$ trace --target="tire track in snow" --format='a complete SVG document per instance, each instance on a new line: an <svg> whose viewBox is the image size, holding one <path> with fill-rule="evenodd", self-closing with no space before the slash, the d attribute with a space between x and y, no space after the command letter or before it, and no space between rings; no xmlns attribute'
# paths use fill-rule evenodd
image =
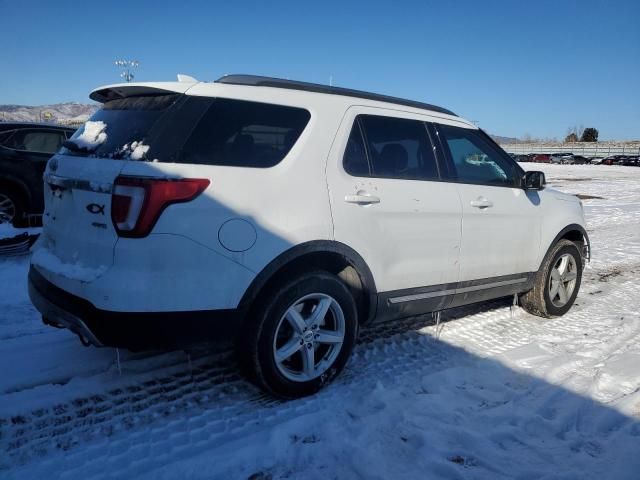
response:
<svg viewBox="0 0 640 480"><path fill-rule="evenodd" d="M221 418L239 418L261 408L269 409L283 403L265 395L243 379L238 370L232 352L221 353L213 362L208 357L194 361L191 370L184 368L168 376L161 376L140 382L135 382L64 403L42 408L0 420L0 451L5 451L7 460L0 464L0 468L24 464L57 451L69 452L82 444L95 439L105 439L156 423L164 424L174 417L187 414L192 410L208 409L217 412ZM357 380L363 370L382 367L379 352L392 357L392 363L384 367L399 374L407 369L400 361L411 351L409 347L424 336L418 333L433 326L434 322L430 314L375 326L363 330L353 359L336 383L341 384ZM449 322L470 314L490 315L486 310L509 310L504 301L492 302L453 310L442 314L442 322ZM354 366L357 361L366 359L366 364ZM239 423L235 419L231 425Z"/></svg>
<svg viewBox="0 0 640 480"><path fill-rule="evenodd" d="M57 469L74 477L105 476L105 464L112 475L142 473L168 462L183 450L192 455L240 437L258 423L263 427L276 424L291 414L299 415L330 406L334 393L332 387L312 398L283 403L264 396L239 376L231 352L221 353L214 361L209 358L195 360L192 371L182 368L171 374L123 386L10 418L0 419L0 449L6 454L1 466L6 468L35 463L34 467L44 474ZM508 299L444 312L441 339L470 350L482 356L495 356L528 344L536 338L563 338L563 347L572 344L565 339L575 337L579 331L595 327L590 321L594 308L605 308L584 292L576 309L560 319L544 320L519 312L512 317ZM451 359L438 355L438 344L429 338L436 332L431 316L421 316L364 329L353 358L344 373L335 383L339 386L370 382L373 377L384 380L410 375L438 365L451 367ZM626 301L633 292L633 285L627 281L624 272L607 283L621 287L612 295ZM586 360L564 366L566 371L558 370L558 381L574 376L588 367ZM620 340L618 350L638 336L631 331L625 342ZM587 280L585 290L593 286Z"/></svg>

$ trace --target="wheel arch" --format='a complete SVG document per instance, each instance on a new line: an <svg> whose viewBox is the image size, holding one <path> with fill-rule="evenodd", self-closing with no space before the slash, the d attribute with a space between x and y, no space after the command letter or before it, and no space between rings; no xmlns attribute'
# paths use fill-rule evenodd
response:
<svg viewBox="0 0 640 480"><path fill-rule="evenodd" d="M358 308L359 323L366 324L375 316L377 303L377 292L373 276L368 266L362 257L350 247L340 242L325 240L307 242L297 245L282 253L263 268L251 283L245 292L238 306L240 317L244 322L256 301L269 285L273 285L299 273L311 270L325 270L340 277L347 285L354 295Z"/></svg>
<svg viewBox="0 0 640 480"><path fill-rule="evenodd" d="M31 194L27 185L21 180L12 176L0 175L0 187L4 187L16 192L21 196L21 200L25 201L25 209L31 204Z"/></svg>
<svg viewBox="0 0 640 480"><path fill-rule="evenodd" d="M587 233L584 227L578 224L570 224L565 227L559 232L548 246L542 259L538 269L540 269L544 260L557 242L562 239L566 239L577 243L582 244L582 254L583 258L590 262L591 256L591 244Z"/></svg>

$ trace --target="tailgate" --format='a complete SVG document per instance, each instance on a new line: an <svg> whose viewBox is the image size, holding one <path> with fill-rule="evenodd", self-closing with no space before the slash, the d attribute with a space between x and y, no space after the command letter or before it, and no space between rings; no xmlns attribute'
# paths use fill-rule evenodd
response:
<svg viewBox="0 0 640 480"><path fill-rule="evenodd" d="M111 220L111 195L113 183L127 161L121 160L56 155L49 162L44 178L45 211L43 217L43 231L41 238L35 246L32 261L41 271L88 283L103 274L112 264L114 250L118 237Z"/></svg>

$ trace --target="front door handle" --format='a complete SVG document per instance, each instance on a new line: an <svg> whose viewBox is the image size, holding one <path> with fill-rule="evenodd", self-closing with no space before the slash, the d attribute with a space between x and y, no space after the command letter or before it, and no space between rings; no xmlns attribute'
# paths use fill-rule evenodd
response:
<svg viewBox="0 0 640 480"><path fill-rule="evenodd" d="M493 207L493 202L483 197L478 197L478 199L470 201L470 205L477 208L482 209Z"/></svg>
<svg viewBox="0 0 640 480"><path fill-rule="evenodd" d="M360 205L367 205L380 203L380 198L376 196L371 195L366 192L362 191L358 191L355 195L346 195L344 200L348 203L352 203Z"/></svg>

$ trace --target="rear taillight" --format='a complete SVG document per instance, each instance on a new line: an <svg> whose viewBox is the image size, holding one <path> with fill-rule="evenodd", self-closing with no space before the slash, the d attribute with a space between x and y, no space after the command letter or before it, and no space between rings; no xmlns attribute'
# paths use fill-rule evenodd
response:
<svg viewBox="0 0 640 480"><path fill-rule="evenodd" d="M149 234L165 208L171 204L191 201L206 189L211 182L207 179L158 179L139 177L120 176L115 180L111 206L111 215L113 224L118 234L123 237L143 237Z"/></svg>

